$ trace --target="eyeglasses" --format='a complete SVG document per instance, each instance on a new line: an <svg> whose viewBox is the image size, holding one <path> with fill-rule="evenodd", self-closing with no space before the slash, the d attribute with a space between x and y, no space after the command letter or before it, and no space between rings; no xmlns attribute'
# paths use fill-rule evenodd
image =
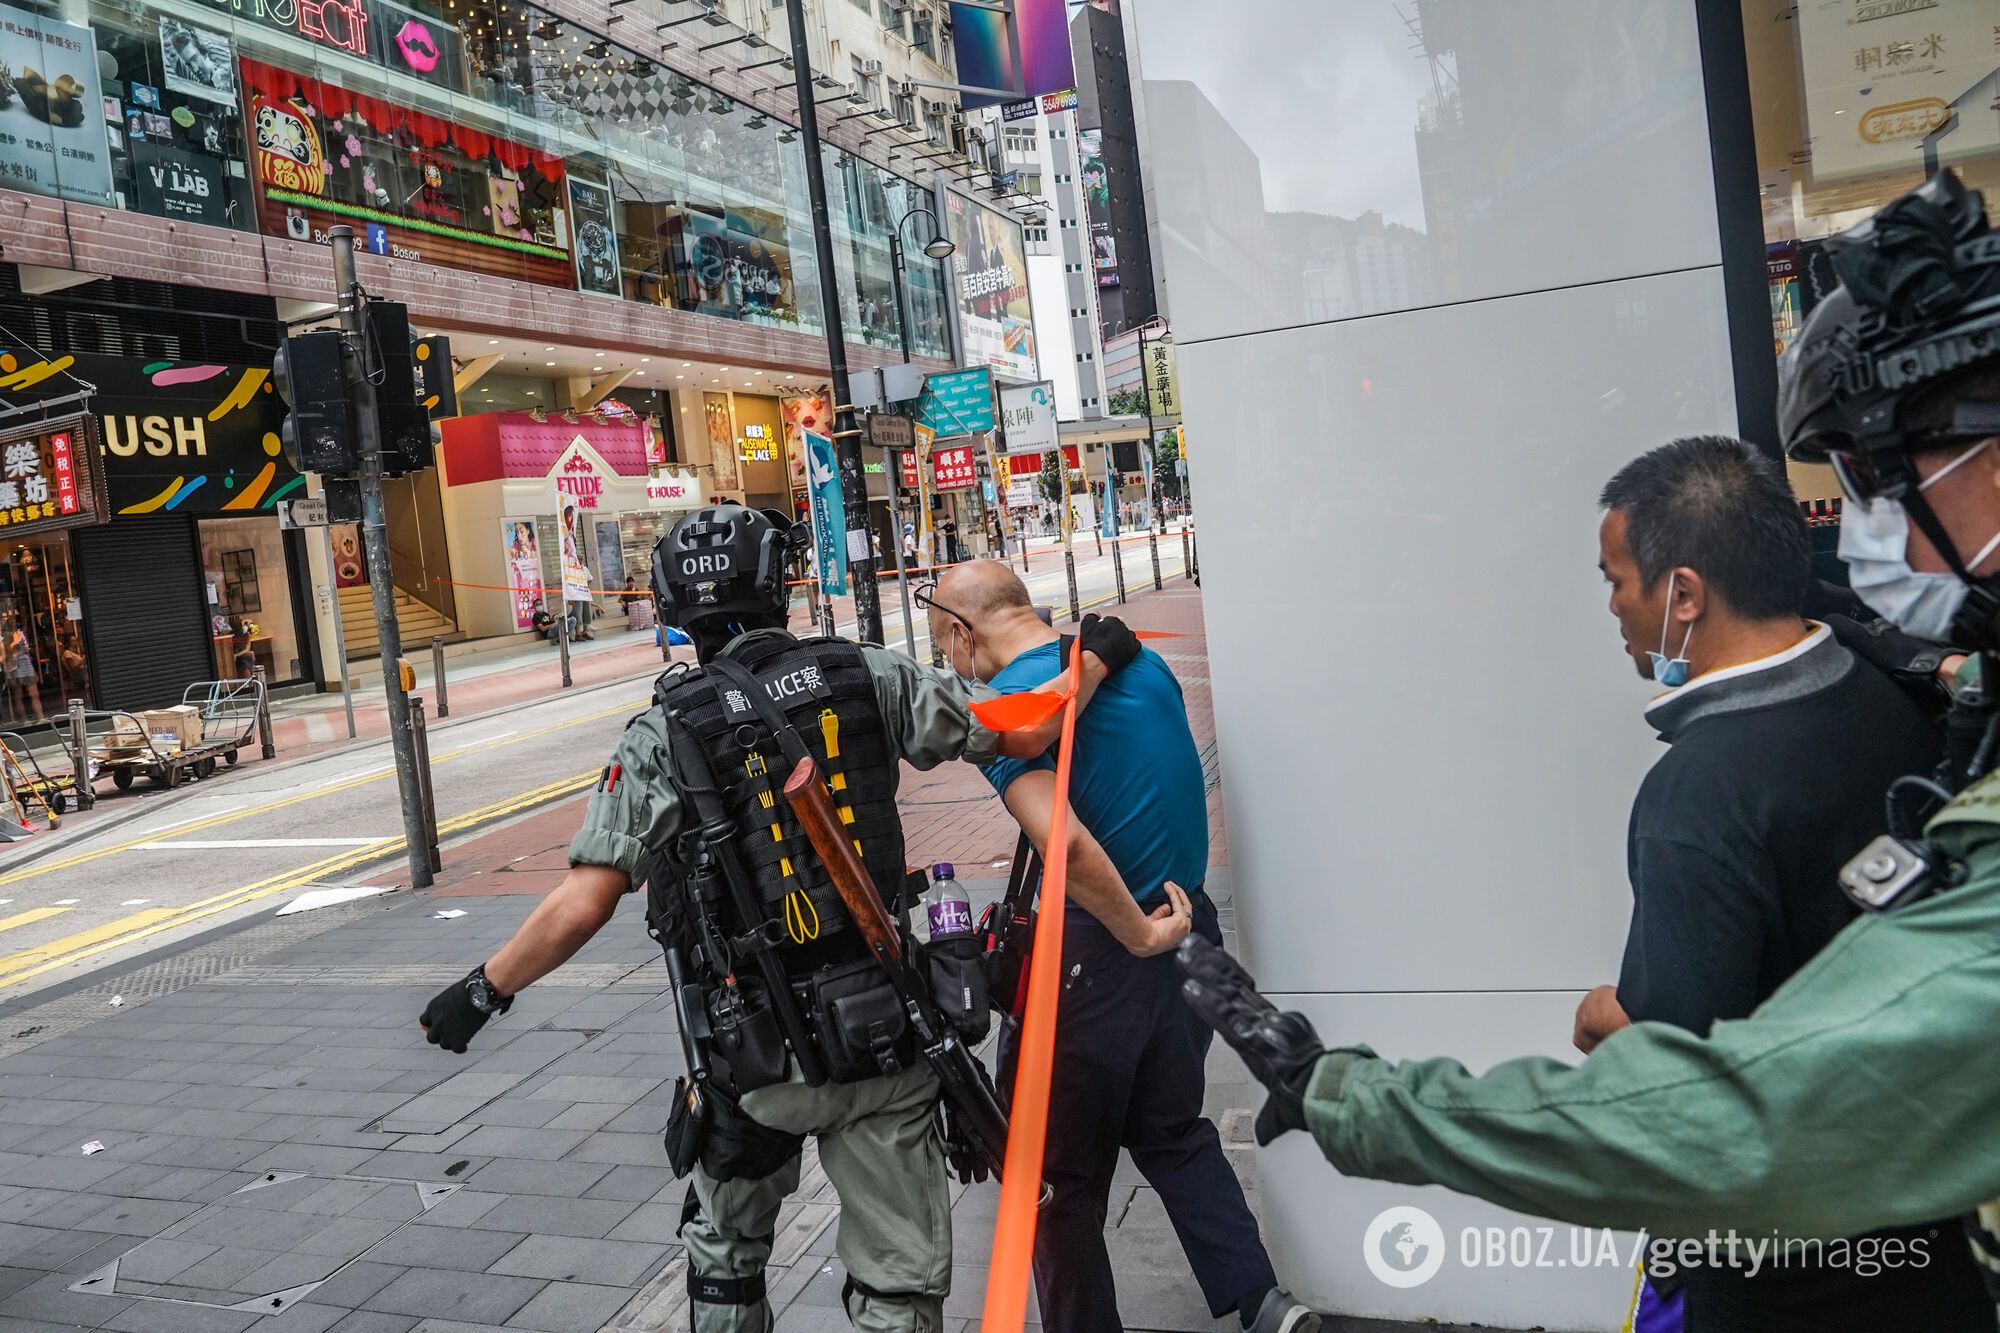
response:
<svg viewBox="0 0 2000 1333"><path fill-rule="evenodd" d="M929 610L935 610L956 619L970 632L975 628L966 617L936 600L935 595L938 584L935 579L920 584L912 590L912 596L915 601Z"/></svg>

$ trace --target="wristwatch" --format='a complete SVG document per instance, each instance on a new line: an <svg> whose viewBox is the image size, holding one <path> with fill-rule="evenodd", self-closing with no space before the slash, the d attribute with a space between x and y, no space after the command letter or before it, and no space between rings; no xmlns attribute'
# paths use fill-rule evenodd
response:
<svg viewBox="0 0 2000 1333"><path fill-rule="evenodd" d="M506 1013L510 1009L513 997L501 995L485 976L483 965L469 974L465 981L469 999L474 1008L483 1014L490 1016Z"/></svg>

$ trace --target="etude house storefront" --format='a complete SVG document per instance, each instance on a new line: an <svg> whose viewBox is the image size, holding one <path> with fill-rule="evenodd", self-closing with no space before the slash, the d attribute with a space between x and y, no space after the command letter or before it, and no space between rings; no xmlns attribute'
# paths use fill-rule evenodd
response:
<svg viewBox="0 0 2000 1333"><path fill-rule="evenodd" d="M176 701L191 682L243 675L260 665L273 683L311 678L316 659L305 585L306 557L299 533L280 531L274 505L302 493L305 479L283 458L276 433L283 416L266 368L80 355L49 360L16 352L0 354L0 398L13 403L58 400L93 389L86 401L100 438L107 521L60 531L10 533L13 508L0 508L0 620L21 631L10 671L6 716L16 722L60 710L72 696L96 707L141 708ZM24 647L32 670L32 693L21 691L18 650Z"/></svg>
<svg viewBox="0 0 2000 1333"><path fill-rule="evenodd" d="M643 421L546 414L503 412L459 417L442 422L442 494L463 629L475 638L528 630L537 589L546 589L550 606L561 600L560 502L572 500L576 527L571 536L588 570L599 615L613 613L628 575L640 590L648 587L652 544L687 509L699 505L702 494L693 474L671 471L651 476L647 460L652 427Z"/></svg>

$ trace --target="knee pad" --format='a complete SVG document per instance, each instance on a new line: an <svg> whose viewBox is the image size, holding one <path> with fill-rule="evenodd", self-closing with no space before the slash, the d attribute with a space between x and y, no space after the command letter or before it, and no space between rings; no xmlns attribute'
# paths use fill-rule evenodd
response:
<svg viewBox="0 0 2000 1333"><path fill-rule="evenodd" d="M763 1271L737 1278L719 1277L697 1273L691 1267L688 1274L688 1293L691 1301L703 1304L733 1306L754 1306L762 1303L766 1297L766 1279Z"/></svg>

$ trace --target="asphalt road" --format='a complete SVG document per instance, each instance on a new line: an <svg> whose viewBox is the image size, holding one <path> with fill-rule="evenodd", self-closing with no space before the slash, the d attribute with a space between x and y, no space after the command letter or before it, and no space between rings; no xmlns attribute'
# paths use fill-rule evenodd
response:
<svg viewBox="0 0 2000 1333"><path fill-rule="evenodd" d="M0 1004L227 923L265 915L312 888L408 884L397 783L388 744L380 741L293 761L247 762L190 788L131 796L143 814L85 834L53 854L10 870L0 859ZM454 836L467 836L589 787L628 719L650 696L650 671L624 681L569 692L488 714L433 723L430 732L433 783L446 859ZM1090 556L1091 543L1078 542L1079 599L1086 607L1116 600L1110 556ZM1066 576L1058 563L1027 578L1034 599L1067 612ZM895 582L884 582L886 636L891 647L905 644ZM1150 582L1150 566L1143 541L1126 549L1128 587ZM1163 576L1182 573L1180 542L1172 537L1160 544ZM918 609L918 656L927 658L929 645Z"/></svg>

